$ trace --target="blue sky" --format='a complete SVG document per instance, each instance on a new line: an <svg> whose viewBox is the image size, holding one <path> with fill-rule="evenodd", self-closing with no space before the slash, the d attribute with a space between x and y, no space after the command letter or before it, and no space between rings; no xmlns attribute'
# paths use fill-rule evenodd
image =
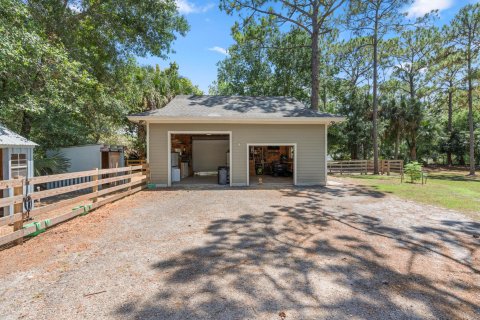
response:
<svg viewBox="0 0 480 320"><path fill-rule="evenodd" d="M235 16L230 16L218 9L218 1L202 0L177 0L177 5L180 13L186 17L190 25L190 30L185 37L178 37L173 46L175 53L171 54L168 60L163 60L157 57L137 58L138 62L143 65L154 65L159 64L163 69L172 61L176 61L179 65L181 74L189 78L206 93L210 84L217 78L217 63L227 56L226 50L233 42L230 35L230 30L235 21ZM447 24L460 8L469 3L478 2L479 0L415 0L409 8L406 8L410 17L417 17L437 8L440 12L439 24Z"/></svg>

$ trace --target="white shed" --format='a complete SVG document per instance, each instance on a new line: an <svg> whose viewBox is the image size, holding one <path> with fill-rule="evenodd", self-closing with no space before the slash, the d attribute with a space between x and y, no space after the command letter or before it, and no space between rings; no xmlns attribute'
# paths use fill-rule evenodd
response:
<svg viewBox="0 0 480 320"><path fill-rule="evenodd" d="M124 147L101 144L91 144L86 145L66 147L54 150L47 150L47 157L57 153L69 160L70 165L67 172L75 172L86 171L98 168L99 169L105 169L125 166L124 151ZM68 185L81 183L91 181L91 177L84 177L74 179L47 183L47 189L62 187Z"/></svg>
<svg viewBox="0 0 480 320"><path fill-rule="evenodd" d="M91 170L96 168L101 169L120 167L124 167L125 163L124 158L124 146L115 146L100 144L91 144L89 145L76 146L61 148L55 151L59 153L70 161L70 166L67 172L75 172ZM46 155L54 154L54 150L49 150Z"/></svg>

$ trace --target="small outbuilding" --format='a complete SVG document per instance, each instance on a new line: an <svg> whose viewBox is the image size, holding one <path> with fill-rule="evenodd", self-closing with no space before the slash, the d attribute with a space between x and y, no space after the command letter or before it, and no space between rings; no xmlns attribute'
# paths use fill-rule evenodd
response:
<svg viewBox="0 0 480 320"><path fill-rule="evenodd" d="M131 121L145 124L147 132L147 160L150 166L151 181L158 186L167 186L187 184L228 184L232 186L246 186L258 184L327 185L327 131L330 124L345 120L341 117L309 109L298 100L287 97L208 96L181 95L176 97L163 108L128 116Z"/></svg>
<svg viewBox="0 0 480 320"><path fill-rule="evenodd" d="M55 150L49 150L46 155L51 155L57 152L68 160L70 165L68 171L69 172L75 172L91 170L96 168L101 169L106 169L110 168L123 167L125 166L124 153L124 147L122 146L99 144L90 144L88 145L74 146L62 148Z"/></svg>
<svg viewBox="0 0 480 320"><path fill-rule="evenodd" d="M33 177L34 172L33 161L33 151L37 144L19 135L0 124L0 166L2 169L0 172L0 180L8 180L23 177Z"/></svg>
<svg viewBox="0 0 480 320"><path fill-rule="evenodd" d="M37 144L19 135L0 124L0 180L6 180L15 179L23 177L33 177L34 173L33 152ZM0 198L13 195L13 191L11 188L0 191ZM8 214L7 210L5 210L10 208L0 208L0 217Z"/></svg>
<svg viewBox="0 0 480 320"><path fill-rule="evenodd" d="M104 169L124 167L125 165L124 152L124 147L122 146L101 144L90 144L85 145L66 147L47 151L47 156L51 156L55 154L59 154L69 161L69 166L67 170L68 173L86 171L94 169ZM46 187L49 189L91 181L92 177L82 177L68 180L51 182L47 183Z"/></svg>

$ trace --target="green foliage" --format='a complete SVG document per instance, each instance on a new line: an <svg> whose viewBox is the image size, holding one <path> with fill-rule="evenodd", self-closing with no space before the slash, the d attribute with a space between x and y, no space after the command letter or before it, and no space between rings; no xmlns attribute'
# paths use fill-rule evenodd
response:
<svg viewBox="0 0 480 320"><path fill-rule="evenodd" d="M61 153L56 152L48 156L45 155L43 156L36 154L34 160L34 175L39 176L55 174L59 174L67 172L69 167L70 167L70 163L69 159L65 158Z"/></svg>
<svg viewBox="0 0 480 320"><path fill-rule="evenodd" d="M451 47L459 54L459 58L463 67L463 72L465 76L464 81L467 88L468 115L469 133L469 151L470 175L475 175L475 151L476 147L475 142L474 103L474 94L475 86L478 90L479 68L478 59L480 55L480 3L475 3L463 7L452 20L449 28L446 29L449 39Z"/></svg>
<svg viewBox="0 0 480 320"><path fill-rule="evenodd" d="M410 162L404 166L404 173L408 176L410 177L410 182L413 183L416 181L421 179L422 171L422 165L417 162Z"/></svg>
<svg viewBox="0 0 480 320"><path fill-rule="evenodd" d="M88 0L35 0L31 1L11 0L0 0L0 122L39 144L38 153L43 154L44 150L71 145L113 141L130 142L130 137L119 138L126 129L126 114L145 110L144 105L161 107L176 94L200 92L191 82L178 74L178 67L171 67L160 76L151 76L151 68L137 66L134 56L154 55L164 58L171 50L171 44L178 35L183 35L189 30L185 18L178 14L175 0L158 1L154 0L135 1L125 0L92 1Z"/></svg>
<svg viewBox="0 0 480 320"><path fill-rule="evenodd" d="M158 109L163 107L177 95L182 94L188 94L199 95L203 93L197 86L193 85L189 79L181 76L178 72L178 65L172 62L168 68L161 70L158 65L155 68L151 67L136 67L131 70L131 76L129 80L129 96L133 97L132 105L129 109L129 113L135 113ZM145 126L133 123L124 118L124 124L127 130L129 136L126 143L130 150L127 152L132 156L142 158L146 156L146 133Z"/></svg>
<svg viewBox="0 0 480 320"><path fill-rule="evenodd" d="M446 163L448 154L453 155L454 164L464 164L468 162L469 119L466 111L468 107L466 45L452 40L453 26L461 39L465 39L465 21L472 25L477 17L475 9L478 5L469 5L460 11L455 23L440 32L435 26L436 13L432 13L413 21L407 21L403 9L409 0L388 0L362 1L349 1L349 9L338 16L337 22L348 28L352 35L349 39L339 41L334 34L324 37L319 46L321 53L319 57L320 109L344 116L347 121L329 127L329 154L336 159L368 159L373 157L373 139L378 133L379 155L386 159L396 158L411 161ZM237 24L231 29L235 42L229 49L229 57L219 63L217 81L210 89L211 94L266 95L286 95L295 97L308 105L311 93L311 54L308 33L300 28L280 28L274 18L250 19L248 24ZM475 138L474 153L479 156L480 107L479 66L478 54L480 50L474 49L472 62L473 104L473 130ZM375 34L375 13L378 9L379 18L377 27L378 107L377 132L374 132L373 50ZM460 16L467 17L460 28ZM478 38L473 44L478 46ZM227 10L238 10L232 7Z"/></svg>
<svg viewBox="0 0 480 320"><path fill-rule="evenodd" d="M480 4L466 5L440 33L434 26L434 14L406 24L403 7L409 0L349 1L348 9L325 16L319 31L325 32L318 37L318 59L313 59L311 20L322 19L328 6L342 1L313 1L306 6L321 5L317 18L308 10L300 14L301 4L295 1L276 2L223 0L220 5L228 13L246 13L232 28L234 43L229 49L229 56L219 63L217 80L210 89L211 94L265 96L292 96L310 105L316 75L319 83L318 102L320 110L343 115L347 120L330 128L329 145L331 154L336 158L353 159L371 158L373 154L373 138L378 136L380 157L411 160L444 162L448 154L456 165L480 160L479 69ZM145 127L127 122L126 115L162 107L178 94L201 94L200 90L178 72L176 63L165 69L138 66L134 56L154 55L165 58L171 51L172 41L189 30L185 18L178 14L175 0L107 0L103 1L81 0L0 0L0 122L39 144L39 154L48 149L79 144L102 142L128 145L131 152L140 157L145 155ZM373 84L373 46L379 51L376 61L378 75L378 120L376 132L372 123L376 113ZM347 40L338 40L336 28L348 28L352 37ZM314 72L312 61L318 63L318 73Z"/></svg>
<svg viewBox="0 0 480 320"><path fill-rule="evenodd" d="M307 32L298 28L293 28L283 33L272 19L264 18L257 22L252 21L246 26L242 28L237 23L232 29L232 36L236 42L228 49L229 56L218 63L217 80L210 88L210 94L229 95L274 96L292 96L308 104L310 103L311 89L311 63L310 37ZM332 65L330 60L331 56L328 49L332 39L327 37L320 45L324 50L321 55L319 66L322 74L333 76ZM321 108L327 110L331 91L335 84L333 77L321 77L320 82L322 84L319 97L321 101Z"/></svg>
<svg viewBox="0 0 480 320"><path fill-rule="evenodd" d="M233 28L233 36L236 42L248 50L248 45L253 44L258 49L254 54L270 51L269 59L275 67L282 66L295 65L297 61L293 55L299 54L304 55L308 53L310 64L302 64L310 78L309 86L302 89L309 91L307 96L310 102L309 106L314 109L319 109L319 102L322 101L324 110L326 106L326 91L321 93L320 64L329 58L321 49L338 33L336 25L338 19L335 15L336 11L345 6L347 0L314 0L302 3L295 0L275 1L220 0L220 8L229 14L239 13L240 21ZM290 92L293 73L288 71L284 73L279 73L276 78L270 79L273 83L277 79L284 82L279 82L280 90L286 89ZM214 92L220 89L228 88L228 82L220 81L211 91ZM272 65L262 63L260 71L267 71ZM258 58L250 54L248 60L252 62L251 58L259 62ZM276 73L277 68L271 68L270 73ZM290 29L284 32L286 24ZM257 73L257 69L253 68L252 73ZM275 90L277 86L271 86L271 90ZM253 83L261 86L261 82L255 82ZM268 90L269 85L262 88ZM321 85L328 85L326 82ZM247 56L250 51L246 51Z"/></svg>
<svg viewBox="0 0 480 320"><path fill-rule="evenodd" d="M64 110L71 113L78 106L75 101L75 91L92 84L92 80L80 69L80 64L68 58L68 53L61 44L53 44L46 40L41 28L33 22L30 14L26 7L16 0L0 0L0 54L0 87L0 120L13 129L20 132L24 135L29 136L33 121L47 112L49 108Z"/></svg>

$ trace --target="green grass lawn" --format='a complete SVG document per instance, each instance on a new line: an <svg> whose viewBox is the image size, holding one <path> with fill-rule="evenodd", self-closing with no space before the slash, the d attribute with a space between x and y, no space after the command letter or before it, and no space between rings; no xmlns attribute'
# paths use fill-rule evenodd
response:
<svg viewBox="0 0 480 320"><path fill-rule="evenodd" d="M347 178L353 180L357 183L371 187L380 192L390 193L405 199L411 200L422 203L435 205L464 212L468 214L469 216L480 220L480 178L467 177L464 172L452 171L433 171L428 173L428 177L427 184L423 185L419 182L415 184L409 183L401 183L399 175L386 176L364 175L347 176Z"/></svg>

